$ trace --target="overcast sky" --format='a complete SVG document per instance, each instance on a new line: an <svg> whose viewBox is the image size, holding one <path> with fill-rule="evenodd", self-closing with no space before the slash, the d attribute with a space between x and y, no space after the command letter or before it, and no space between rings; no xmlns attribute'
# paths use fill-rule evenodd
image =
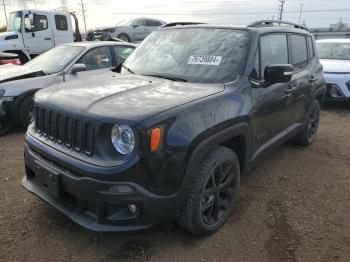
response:
<svg viewBox="0 0 350 262"><path fill-rule="evenodd" d="M177 21L196 21L216 23L235 24L246 24L255 20L277 18L278 16L279 0L233 0L229 1L221 0L84 0L87 12L87 27L92 28L115 25L119 21L124 19L147 16L161 19L168 22ZM350 0L286 0L283 19L298 23L300 6L303 3L303 10L301 18L301 22L305 20L306 24L310 27L328 27L329 24L338 22L341 17L345 23L350 23ZM61 6L61 0L6 0L8 12L23 8L23 2L25 2L27 8L35 9L33 8L48 10ZM76 11L80 14L81 7L80 0L67 0L68 7ZM0 15L0 25L5 23L4 11ZM79 16L80 27L84 26L82 16Z"/></svg>

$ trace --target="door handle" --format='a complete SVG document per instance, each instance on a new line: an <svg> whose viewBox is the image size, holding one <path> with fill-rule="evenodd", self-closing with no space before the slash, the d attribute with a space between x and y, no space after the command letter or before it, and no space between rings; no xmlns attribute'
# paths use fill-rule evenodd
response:
<svg viewBox="0 0 350 262"><path fill-rule="evenodd" d="M46 38L43 40L51 40L51 38Z"/></svg>
<svg viewBox="0 0 350 262"><path fill-rule="evenodd" d="M310 83L312 83L318 80L318 78L313 76L311 76L311 78L309 80Z"/></svg>
<svg viewBox="0 0 350 262"><path fill-rule="evenodd" d="M285 90L285 93L288 94L292 92L296 89L296 86L291 86Z"/></svg>

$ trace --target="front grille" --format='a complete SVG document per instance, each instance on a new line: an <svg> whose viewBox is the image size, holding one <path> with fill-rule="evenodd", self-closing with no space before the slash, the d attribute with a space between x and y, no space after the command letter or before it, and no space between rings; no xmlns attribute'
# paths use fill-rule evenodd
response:
<svg viewBox="0 0 350 262"><path fill-rule="evenodd" d="M88 156L92 156L94 152L95 132L95 126L87 121L80 118L65 114L49 109L36 105L35 108L35 129L37 133L56 143L60 144L67 148L71 149L77 152L82 152Z"/></svg>

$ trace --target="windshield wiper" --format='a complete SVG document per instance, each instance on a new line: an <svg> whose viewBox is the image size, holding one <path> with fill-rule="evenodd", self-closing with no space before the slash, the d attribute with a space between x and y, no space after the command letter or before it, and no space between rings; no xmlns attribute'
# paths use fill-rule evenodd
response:
<svg viewBox="0 0 350 262"><path fill-rule="evenodd" d="M131 69L127 67L123 64L121 64L121 67L127 70L129 73L134 74L135 74Z"/></svg>
<svg viewBox="0 0 350 262"><path fill-rule="evenodd" d="M184 82L188 82L188 80L186 80L186 79L175 76L166 75L158 74L146 74L145 76L155 77L159 78L166 79L174 81Z"/></svg>

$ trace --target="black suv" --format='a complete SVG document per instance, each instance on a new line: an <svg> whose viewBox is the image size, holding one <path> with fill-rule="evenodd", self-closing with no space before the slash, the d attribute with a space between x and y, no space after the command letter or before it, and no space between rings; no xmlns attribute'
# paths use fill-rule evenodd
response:
<svg viewBox="0 0 350 262"><path fill-rule="evenodd" d="M112 82L100 76L89 77L51 87L38 92L35 97L35 114L26 136L25 155L26 175L22 182L25 188L58 209L77 223L91 230L120 232L145 229L158 224L177 221L181 226L198 235L210 234L222 226L229 216L238 192L240 177L259 159L274 146L291 139L302 146L310 145L315 138L320 116L320 106L324 100L325 84L312 35L303 26L279 21L260 21L245 27L220 26L189 23L177 23L169 24L151 34L126 61Z"/></svg>

